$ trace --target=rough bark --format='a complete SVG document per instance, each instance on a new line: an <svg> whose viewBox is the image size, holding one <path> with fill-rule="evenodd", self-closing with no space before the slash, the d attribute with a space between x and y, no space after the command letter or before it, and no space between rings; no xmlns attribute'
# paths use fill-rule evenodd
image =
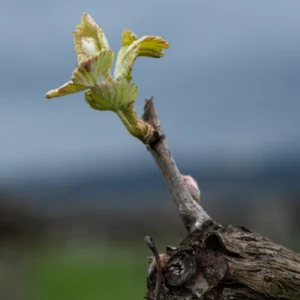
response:
<svg viewBox="0 0 300 300"><path fill-rule="evenodd" d="M300 300L300 255L274 243L268 239L261 236L243 227L237 227L230 225L221 225L212 220L199 204L193 200L183 182L179 171L167 145L152 99L146 100L145 111L143 119L154 127L156 133L155 138L146 146L153 157L160 170L173 197L173 201L182 220L190 234L177 248L167 247L167 251L164 257L166 262L158 276L157 268L152 260L147 279L147 300L193 300L197 299L210 300L270 300L281 299ZM158 291L156 284L157 280L162 282Z"/></svg>
<svg viewBox="0 0 300 300"><path fill-rule="evenodd" d="M274 243L268 239L241 227L236 227L229 225L223 226L209 220L203 227L190 234L180 245L176 250L167 251L168 262L163 271L163 281L161 289L160 299L168 300L172 299L183 300L205 299L240 300L252 300L281 299L300 300L300 255ZM147 283L148 291L146 299L153 300L154 296L156 277L155 268L148 276Z"/></svg>

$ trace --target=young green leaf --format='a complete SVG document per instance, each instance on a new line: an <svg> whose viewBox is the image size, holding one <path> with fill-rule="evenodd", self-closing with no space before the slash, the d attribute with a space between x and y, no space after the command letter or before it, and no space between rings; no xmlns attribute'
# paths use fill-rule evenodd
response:
<svg viewBox="0 0 300 300"><path fill-rule="evenodd" d="M72 75L72 80L74 83L82 85L88 87L92 87L97 83L100 76L104 76L110 69L112 65L114 59L114 55L111 49L102 49L101 51L81 62L76 68Z"/></svg>
<svg viewBox="0 0 300 300"><path fill-rule="evenodd" d="M160 37L154 36L145 36L139 39L136 39L136 35L130 30L125 30L122 35L122 46L118 54L114 75L115 80L126 79L129 81L132 79L131 72L135 61L138 56L144 56L156 58L162 57L164 54L163 50L168 48L169 44L165 40Z"/></svg>
<svg viewBox="0 0 300 300"><path fill-rule="evenodd" d="M129 29L125 29L127 30L123 30L122 34L121 41L122 46L128 46L138 39L137 35L132 31Z"/></svg>
<svg viewBox="0 0 300 300"><path fill-rule="evenodd" d="M92 87L96 85L100 76L104 76L110 69L112 65L114 57L113 52L109 49L102 49L101 51L83 61L77 66L72 75L72 80L68 82L62 86L54 90L49 91L46 95L46 98L58 97L81 91L85 90Z"/></svg>
<svg viewBox="0 0 300 300"><path fill-rule="evenodd" d="M99 83L90 90L86 92L85 97L88 104L93 108L99 110L109 110L116 111L120 110L123 106L128 104L134 101L137 95L138 90L137 86L133 83L125 80L121 80L119 81L115 81L103 83Z"/></svg>
<svg viewBox="0 0 300 300"><path fill-rule="evenodd" d="M70 81L68 82L56 89L50 91L46 93L45 97L49 99L56 97L59 97L74 93L82 91L88 89L88 87L80 85L81 84L76 84L72 81Z"/></svg>
<svg viewBox="0 0 300 300"><path fill-rule="evenodd" d="M74 38L74 42L76 53L78 57L78 61L79 63L87 58L92 55L95 54L102 49L110 49L109 45L104 33L91 17L89 14L85 13L81 19L81 24L76 26L77 29L73 32Z"/></svg>
<svg viewBox="0 0 300 300"><path fill-rule="evenodd" d="M125 79L129 81L131 81L132 78L131 73L133 66L134 63L138 55L140 45L136 43L135 44L131 44L131 46L128 46L121 47L120 51L119 51L116 63L114 74L114 79L117 80Z"/></svg>
<svg viewBox="0 0 300 300"><path fill-rule="evenodd" d="M141 44L140 49L138 56L143 56L155 58L159 58L163 56L164 56L164 54L163 50L169 48L169 43L160 37L156 36L146 36L140 39L144 39L143 40Z"/></svg>

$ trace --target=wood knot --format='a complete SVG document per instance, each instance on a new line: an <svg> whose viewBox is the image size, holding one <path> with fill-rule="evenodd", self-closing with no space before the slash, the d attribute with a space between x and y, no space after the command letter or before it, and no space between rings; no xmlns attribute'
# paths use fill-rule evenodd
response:
<svg viewBox="0 0 300 300"><path fill-rule="evenodd" d="M190 254L186 252L180 251L174 255L170 258L166 267L164 271L164 276L166 283L172 286L178 286L188 281L196 274L197 270L195 258Z"/></svg>

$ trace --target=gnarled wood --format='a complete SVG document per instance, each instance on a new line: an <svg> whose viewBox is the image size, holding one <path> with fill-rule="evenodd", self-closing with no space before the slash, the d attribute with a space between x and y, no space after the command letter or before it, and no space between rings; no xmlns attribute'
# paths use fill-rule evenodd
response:
<svg viewBox="0 0 300 300"><path fill-rule="evenodd" d="M182 300L205 299L250 300L281 299L300 300L300 255L274 243L268 239L241 227L235 227L231 225L223 226L213 222L207 222L207 224L187 237L176 250L171 253L168 259L168 263L163 271L164 277L161 298L165 300L174 299ZM187 276L183 281L184 271L174 268L173 260L186 260L187 255L195 260L195 270L192 276ZM148 277L148 290L147 299L152 300L152 294L155 269ZM179 284L172 284L176 280L176 276L180 276Z"/></svg>
<svg viewBox="0 0 300 300"><path fill-rule="evenodd" d="M145 112L142 119L152 125L157 134L155 139L149 143L147 147L161 171L169 189L172 194L175 206L183 222L190 234L177 249L168 247L165 257L167 263L162 270L163 278L160 290L160 300L193 300L197 299L210 300L272 300L279 299L300 300L300 255L274 243L268 239L241 227L235 227L231 225L220 225L212 220L198 203L193 200L183 182L179 171L169 151L152 99L146 101ZM154 300L156 281L156 268L150 268L147 280L148 293L146 299Z"/></svg>

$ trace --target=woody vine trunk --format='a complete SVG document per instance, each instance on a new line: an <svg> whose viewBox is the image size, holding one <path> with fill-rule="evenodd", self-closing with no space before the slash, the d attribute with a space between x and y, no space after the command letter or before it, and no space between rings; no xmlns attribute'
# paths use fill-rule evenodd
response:
<svg viewBox="0 0 300 300"><path fill-rule="evenodd" d="M147 275L147 300L194 300L198 299L209 300L270 300L281 299L300 300L300 255L261 236L243 227L228 225L221 225L211 219L201 206L195 203L188 194L187 190L182 181L180 174L168 148L152 99L146 100L145 111L143 119L153 126L156 132L156 139L147 144L147 148L152 155L162 174L173 197L174 203L181 218L189 233L185 240L177 247L168 247L166 252L167 264L162 268L160 291L158 296L156 284L158 272L155 268Z"/></svg>

